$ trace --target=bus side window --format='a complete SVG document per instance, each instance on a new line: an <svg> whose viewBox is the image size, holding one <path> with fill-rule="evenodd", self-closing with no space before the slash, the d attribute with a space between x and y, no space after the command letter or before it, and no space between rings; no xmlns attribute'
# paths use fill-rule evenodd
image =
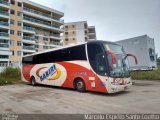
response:
<svg viewBox="0 0 160 120"><path fill-rule="evenodd" d="M96 58L96 62L97 72L98 73L102 75L106 75L107 70L106 66L107 67L105 59L105 57L104 53L99 53L101 54L97 54Z"/></svg>
<svg viewBox="0 0 160 120"><path fill-rule="evenodd" d="M66 49L62 49L64 50L61 50L60 54L61 56L59 60L59 62L66 61L70 60L69 59L68 50Z"/></svg>
<svg viewBox="0 0 160 120"><path fill-rule="evenodd" d="M103 50L100 44L94 43L89 43L87 47L88 51L88 56L90 64L93 70L97 73L101 75L106 75L107 71L107 66L105 60L105 58L103 56Z"/></svg>
<svg viewBox="0 0 160 120"><path fill-rule="evenodd" d="M29 57L24 57L23 60L23 64L32 64L33 60L33 56L27 56Z"/></svg>
<svg viewBox="0 0 160 120"><path fill-rule="evenodd" d="M80 45L78 46L69 48L68 51L69 60L71 61L74 60L87 60L86 55L85 49L85 45Z"/></svg>
<svg viewBox="0 0 160 120"><path fill-rule="evenodd" d="M39 55L35 55L34 57L33 55L33 64L39 64Z"/></svg>
<svg viewBox="0 0 160 120"><path fill-rule="evenodd" d="M40 64L49 63L48 59L49 61L48 57L48 53L43 53L38 55L39 63ZM38 60L37 61L38 63Z"/></svg>
<svg viewBox="0 0 160 120"><path fill-rule="evenodd" d="M62 56L61 51L63 50L59 50L57 51L52 51L48 53L47 57L48 63L50 63L61 62L62 60Z"/></svg>

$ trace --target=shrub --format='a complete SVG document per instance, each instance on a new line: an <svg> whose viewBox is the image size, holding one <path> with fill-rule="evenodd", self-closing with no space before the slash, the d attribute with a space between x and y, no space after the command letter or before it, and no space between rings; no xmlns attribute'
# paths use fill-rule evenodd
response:
<svg viewBox="0 0 160 120"><path fill-rule="evenodd" d="M131 73L131 75L132 79L139 80L160 80L160 67L158 70L150 71L135 71Z"/></svg>
<svg viewBox="0 0 160 120"><path fill-rule="evenodd" d="M4 69L0 74L0 85L11 84L18 82L21 80L21 73L19 68L14 68L8 67Z"/></svg>

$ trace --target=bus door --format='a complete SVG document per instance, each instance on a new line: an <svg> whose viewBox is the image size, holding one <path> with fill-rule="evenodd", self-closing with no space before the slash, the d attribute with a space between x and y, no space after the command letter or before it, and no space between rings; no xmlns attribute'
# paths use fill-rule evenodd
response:
<svg viewBox="0 0 160 120"><path fill-rule="evenodd" d="M88 51L88 56L89 62L93 71L94 71L99 78L101 80L97 80L102 82L99 83L98 81L98 84L96 80L95 83L96 81L95 86L95 87L98 86L96 87L106 86L104 87L108 88L108 82L107 80L109 72L108 69L108 65L106 60L105 53L103 49L103 46L101 44L97 43L88 43L87 49ZM93 82L92 80L91 82Z"/></svg>

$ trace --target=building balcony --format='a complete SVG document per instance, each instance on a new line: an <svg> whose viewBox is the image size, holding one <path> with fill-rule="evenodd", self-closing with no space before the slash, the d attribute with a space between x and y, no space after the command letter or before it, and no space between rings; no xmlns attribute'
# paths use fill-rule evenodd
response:
<svg viewBox="0 0 160 120"><path fill-rule="evenodd" d="M6 1L2 0L0 0L0 5L1 7L5 7L9 8L10 7L10 3Z"/></svg>
<svg viewBox="0 0 160 120"><path fill-rule="evenodd" d="M23 36L23 42L26 43L35 44L36 43L34 38L32 37L27 36Z"/></svg>
<svg viewBox="0 0 160 120"><path fill-rule="evenodd" d="M89 38L88 41L93 41L97 39L94 38Z"/></svg>
<svg viewBox="0 0 160 120"><path fill-rule="evenodd" d="M0 56L0 60L1 62L8 61L9 61L9 56L7 57L1 57L1 54ZM0 63L0 67L7 67L4 65L8 65L4 63Z"/></svg>
<svg viewBox="0 0 160 120"><path fill-rule="evenodd" d="M36 40L32 37L27 36L23 36L24 41L25 40L34 41Z"/></svg>
<svg viewBox="0 0 160 120"><path fill-rule="evenodd" d="M92 36L96 36L96 33L90 33L87 35Z"/></svg>
<svg viewBox="0 0 160 120"><path fill-rule="evenodd" d="M58 27L58 26L51 25L51 23L45 22L37 19L31 18L24 16L24 18L23 22L25 22L25 23L40 27L44 29L44 28L50 30L56 31L60 32L60 33L64 31L62 27Z"/></svg>
<svg viewBox="0 0 160 120"><path fill-rule="evenodd" d="M35 34L35 28L24 26L23 27L23 32L30 33L31 34Z"/></svg>
<svg viewBox="0 0 160 120"><path fill-rule="evenodd" d="M0 55L12 55L12 52L9 50L0 50Z"/></svg>
<svg viewBox="0 0 160 120"><path fill-rule="evenodd" d="M1 10L0 11L0 17L7 18L9 19L9 13L5 11Z"/></svg>
<svg viewBox="0 0 160 120"><path fill-rule="evenodd" d="M5 68L10 66L9 61L9 59L5 60L5 61L2 59L0 59L1 63L0 64L0 68ZM2 60L2 61L1 62L1 60Z"/></svg>
<svg viewBox="0 0 160 120"><path fill-rule="evenodd" d="M9 45L8 44L0 43L0 50L9 50Z"/></svg>
<svg viewBox="0 0 160 120"><path fill-rule="evenodd" d="M53 45L57 46L61 46L63 45L59 42L52 42L51 40L50 44Z"/></svg>
<svg viewBox="0 0 160 120"><path fill-rule="evenodd" d="M64 24L64 20L63 19L59 19L53 16L46 14L42 12L38 11L25 7L22 9L24 10L24 14L31 15L32 16L46 20L54 21L55 22L63 25Z"/></svg>
<svg viewBox="0 0 160 120"><path fill-rule="evenodd" d="M49 35L51 39L52 38L58 40L62 40L64 38L62 36L54 34L51 34Z"/></svg>
<svg viewBox="0 0 160 120"><path fill-rule="evenodd" d="M89 31L89 34L96 34L95 31Z"/></svg>
<svg viewBox="0 0 160 120"><path fill-rule="evenodd" d="M35 46L27 46L23 45L23 52L29 52L34 53L35 51Z"/></svg>
<svg viewBox="0 0 160 120"><path fill-rule="evenodd" d="M0 38L3 39L9 39L9 34L5 32L0 32Z"/></svg>
<svg viewBox="0 0 160 120"><path fill-rule="evenodd" d="M33 46L23 46L23 49L30 50L35 50L35 47Z"/></svg>
<svg viewBox="0 0 160 120"><path fill-rule="evenodd" d="M89 39L96 39L96 35L94 33L93 35L89 35Z"/></svg>
<svg viewBox="0 0 160 120"><path fill-rule="evenodd" d="M0 21L0 28L9 29L9 25L8 22L6 22Z"/></svg>

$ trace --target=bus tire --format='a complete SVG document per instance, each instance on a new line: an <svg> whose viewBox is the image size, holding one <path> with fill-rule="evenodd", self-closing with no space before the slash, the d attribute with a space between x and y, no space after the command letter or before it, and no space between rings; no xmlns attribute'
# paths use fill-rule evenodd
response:
<svg viewBox="0 0 160 120"><path fill-rule="evenodd" d="M79 92L85 92L86 91L86 87L84 81L82 79L78 78L77 81L76 79L74 85L76 90Z"/></svg>
<svg viewBox="0 0 160 120"><path fill-rule="evenodd" d="M34 76L32 76L31 79L31 84L32 86L36 86L36 81Z"/></svg>

